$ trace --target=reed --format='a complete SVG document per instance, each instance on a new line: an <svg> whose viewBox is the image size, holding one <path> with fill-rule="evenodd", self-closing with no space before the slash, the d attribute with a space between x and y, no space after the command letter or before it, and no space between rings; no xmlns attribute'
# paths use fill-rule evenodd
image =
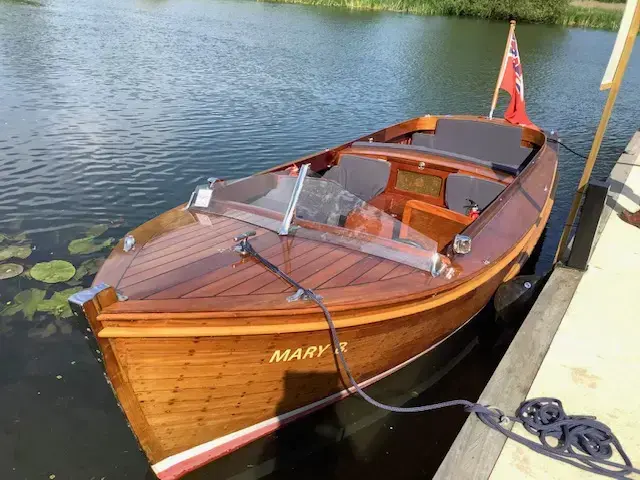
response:
<svg viewBox="0 0 640 480"><path fill-rule="evenodd" d="M515 19L520 22L531 23L544 23L615 30L619 27L622 11L576 6L571 6L568 0L410 0L258 0L270 2L314 5L344 8L355 10L389 11L422 15L463 16L502 20Z"/></svg>
<svg viewBox="0 0 640 480"><path fill-rule="evenodd" d="M589 8L574 6L570 6L557 23L567 26L593 28L611 30L616 30L619 28L623 12L622 10L617 10L594 8Z"/></svg>

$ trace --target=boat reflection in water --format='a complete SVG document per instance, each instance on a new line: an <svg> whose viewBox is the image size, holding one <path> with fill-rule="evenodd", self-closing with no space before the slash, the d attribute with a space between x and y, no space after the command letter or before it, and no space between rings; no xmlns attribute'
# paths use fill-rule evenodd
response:
<svg viewBox="0 0 640 480"><path fill-rule="evenodd" d="M501 283L517 275L538 241L552 209L558 156L541 131L473 117L423 117L400 123L354 141L244 179L212 182L197 188L186 207L177 207L131 231L126 251L121 240L98 274L92 289L72 297L73 304L81 309L96 337L110 381L131 426L159 478L177 478L277 430L282 426L348 397L344 374L335 357L341 348L357 381L367 387L423 357L457 332L481 311ZM237 237L244 235L259 254L304 286L322 296L338 329L341 344L333 346L324 313L254 258L240 255ZM327 437L339 435L344 422L328 422Z"/></svg>

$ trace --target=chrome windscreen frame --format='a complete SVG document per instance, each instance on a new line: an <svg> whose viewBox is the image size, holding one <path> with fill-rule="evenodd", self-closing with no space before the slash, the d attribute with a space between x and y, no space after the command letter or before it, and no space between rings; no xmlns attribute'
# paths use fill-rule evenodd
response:
<svg viewBox="0 0 640 480"><path fill-rule="evenodd" d="M309 169L309 164L304 164L300 169L297 180L294 186L293 192L284 216L283 222L278 231L278 235L288 235L295 212L296 206L298 202L307 173Z"/></svg>

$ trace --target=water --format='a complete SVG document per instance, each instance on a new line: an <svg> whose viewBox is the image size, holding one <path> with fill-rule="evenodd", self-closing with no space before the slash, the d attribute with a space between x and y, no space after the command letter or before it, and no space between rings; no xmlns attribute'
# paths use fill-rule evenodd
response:
<svg viewBox="0 0 640 480"><path fill-rule="evenodd" d="M186 200L194 185L211 176L235 178L350 139L401 120L426 113L487 114L507 29L505 24L467 19L431 18L226 0L109 2L86 0L27 2L0 0L0 233L26 233L35 249L23 265L60 258L76 263L105 255L69 256L68 241L85 236L92 224L107 224L111 229L101 238L119 237L142 222ZM40 478L53 474L66 479L143 478L146 466L79 331L72 329L69 321L38 312L30 322L19 315L0 317L0 471L2 478ZM538 125L559 130L563 141L586 154L606 96L597 89L615 38L614 33L547 26L519 25L517 31L524 68L529 117ZM635 101L640 93L638 49L632 57L594 176L604 177L636 128ZM562 152L557 199L536 267L539 272L549 267L584 161ZM442 382L467 386L466 390L440 390L456 395L476 396L500 356L475 349L469 354L483 375L466 374L460 369ZM21 277L0 282L0 301L7 303L22 289L44 287L38 282ZM410 471L422 472L420 464L402 461ZM396 437L380 447L400 445Z"/></svg>

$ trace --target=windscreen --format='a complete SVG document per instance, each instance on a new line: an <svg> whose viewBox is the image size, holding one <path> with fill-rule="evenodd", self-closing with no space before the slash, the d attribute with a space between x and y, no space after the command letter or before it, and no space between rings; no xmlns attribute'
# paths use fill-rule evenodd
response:
<svg viewBox="0 0 640 480"><path fill-rule="evenodd" d="M205 212L237 219L282 234L282 226L298 183L299 195L296 202L291 226L286 234L334 244L381 258L411 266L433 273L435 259L439 259L436 242L390 215L357 197L338 182L321 177L314 173L302 178L281 173L265 173L237 180L216 183L211 186L199 186L193 194L189 206L190 210Z"/></svg>

